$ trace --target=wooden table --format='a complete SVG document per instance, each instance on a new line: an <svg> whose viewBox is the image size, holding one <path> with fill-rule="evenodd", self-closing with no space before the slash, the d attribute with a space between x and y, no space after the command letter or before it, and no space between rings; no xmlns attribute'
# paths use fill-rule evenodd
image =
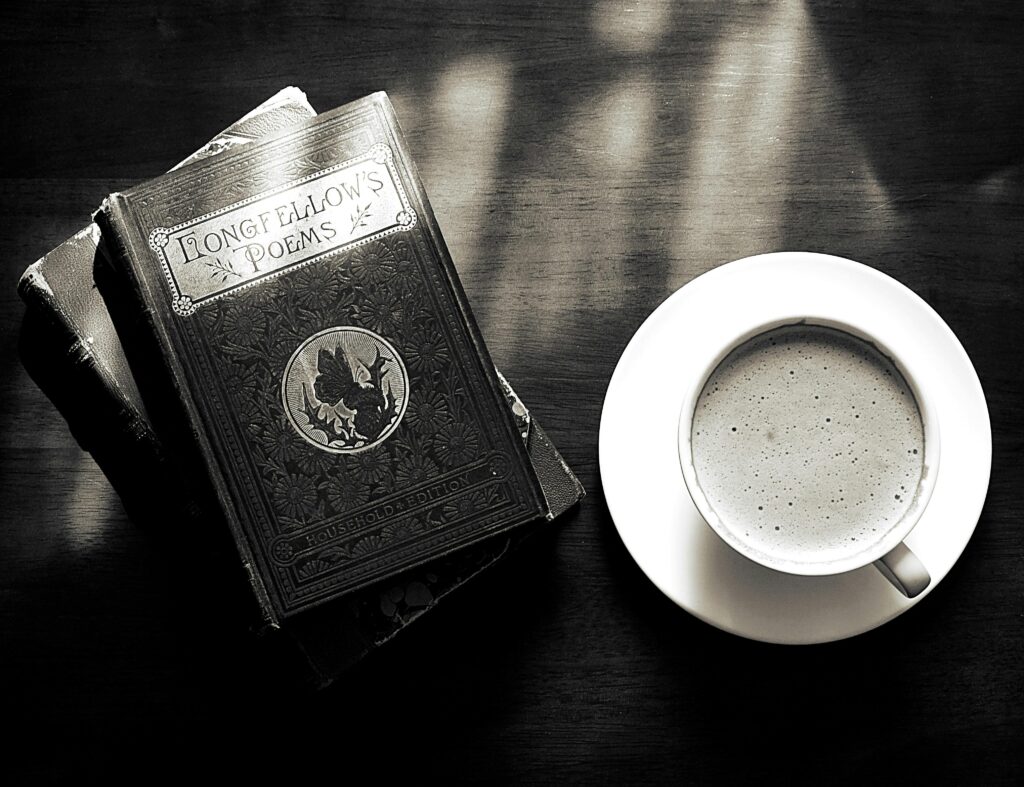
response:
<svg viewBox="0 0 1024 787"><path fill-rule="evenodd" d="M558 783L797 781L1011 783L1024 775L1024 553L1021 410L1024 309L1024 11L1017 2L922 4L782 2L447 4L290 2L208 9L206 3L5 4L0 11L3 161L0 204L3 316L0 393L0 696L9 731L0 736L1 770L60 782L241 774L383 778L408 769L423 780ZM329 689L313 697L267 697L241 650L227 655L190 628L191 611L174 593L182 578L151 537L128 521L106 480L20 366L15 347L23 312L14 287L23 268L80 227L106 193L157 174L287 83L301 86L321 111L379 88L391 94L492 355L579 474L590 494L575 514ZM620 352L652 308L695 276L736 257L782 249L824 251L859 260L908 284L946 320L972 357L987 395L994 431L994 467L985 511L961 560L929 597L903 617L866 635L828 645L794 648L753 643L715 630L665 599L626 553L605 507L597 464L598 423L605 389Z"/></svg>

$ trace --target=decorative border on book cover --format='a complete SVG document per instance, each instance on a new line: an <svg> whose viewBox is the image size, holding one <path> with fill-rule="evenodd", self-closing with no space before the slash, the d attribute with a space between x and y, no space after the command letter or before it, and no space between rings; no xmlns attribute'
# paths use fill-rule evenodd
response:
<svg viewBox="0 0 1024 787"><path fill-rule="evenodd" d="M391 147L378 142L363 154L313 174L168 228L158 226L149 234L148 243L157 254L172 295L172 310L179 316L188 317L202 305L336 253L415 226L418 221L397 172Z"/></svg>

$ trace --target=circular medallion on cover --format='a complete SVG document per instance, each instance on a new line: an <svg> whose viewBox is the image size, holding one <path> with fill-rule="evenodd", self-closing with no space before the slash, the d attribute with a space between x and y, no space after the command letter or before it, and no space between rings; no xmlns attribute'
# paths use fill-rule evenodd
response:
<svg viewBox="0 0 1024 787"><path fill-rule="evenodd" d="M345 326L326 329L310 337L300 344L286 365L282 383L282 399L290 423L306 441L323 450L333 453L350 453L369 449L383 442L394 432L403 416L408 402L409 380L405 365L395 348L381 336L362 328Z"/></svg>

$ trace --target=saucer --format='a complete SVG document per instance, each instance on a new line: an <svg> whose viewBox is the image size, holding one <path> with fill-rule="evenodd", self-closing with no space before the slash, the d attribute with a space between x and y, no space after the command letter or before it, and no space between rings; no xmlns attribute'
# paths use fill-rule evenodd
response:
<svg viewBox="0 0 1024 787"><path fill-rule="evenodd" d="M800 252L784 252L756 256L723 265L691 281L663 302L638 329L619 360L607 390L600 423L599 464L606 501L621 539L640 568L665 595L695 616L719 628L752 639L785 644L807 644L842 639L875 628L921 602L943 579L965 548L977 524L988 487L992 453L990 420L980 381L964 349L945 322L916 294L889 276L864 265L834 256ZM812 312L859 323L915 361L915 376L934 404L942 432L942 456L931 502L906 542L928 568L932 583L915 599L904 598L873 566L831 576L798 576L771 570L748 560L724 543L701 518L685 487L678 460L676 427L684 394L704 369L710 348L776 316Z"/></svg>

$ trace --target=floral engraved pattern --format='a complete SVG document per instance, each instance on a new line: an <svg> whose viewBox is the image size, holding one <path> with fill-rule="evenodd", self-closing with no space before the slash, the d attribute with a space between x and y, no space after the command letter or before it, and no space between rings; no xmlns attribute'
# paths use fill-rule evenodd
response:
<svg viewBox="0 0 1024 787"><path fill-rule="evenodd" d="M189 316L195 312L197 308L190 297L182 295L174 298L172 302L172 309L178 314L182 316Z"/></svg>
<svg viewBox="0 0 1024 787"><path fill-rule="evenodd" d="M283 516L296 522L304 522L311 518L311 513L315 507L317 496L317 490L312 481L307 477L299 475L280 475L273 481L272 492L273 496L279 510Z"/></svg>
<svg viewBox="0 0 1024 787"><path fill-rule="evenodd" d="M383 537L390 541L402 541L411 538L425 530L423 522L418 518L411 518L389 525L383 529Z"/></svg>
<svg viewBox="0 0 1024 787"><path fill-rule="evenodd" d="M330 476L320 484L320 491L333 510L339 514L359 507L368 502L371 496L371 489L370 485L358 479L353 479L346 476Z"/></svg>
<svg viewBox="0 0 1024 787"><path fill-rule="evenodd" d="M319 148L305 156L300 162L302 166L302 170L311 171L325 168L335 163L338 159L334 148Z"/></svg>
<svg viewBox="0 0 1024 787"><path fill-rule="evenodd" d="M425 372L438 371L450 361L450 352L444 341L443 337L438 333L429 333L421 332L414 336L406 353L410 365L413 369Z"/></svg>
<svg viewBox="0 0 1024 787"><path fill-rule="evenodd" d="M353 278L362 285L381 285L394 275L396 259L389 249L382 244L370 244L356 250L353 254L350 267Z"/></svg>
<svg viewBox="0 0 1024 787"><path fill-rule="evenodd" d="M311 452L302 450L295 460L295 466L303 473L311 477L316 478L328 473L337 463L337 458L332 455L317 451Z"/></svg>
<svg viewBox="0 0 1024 787"><path fill-rule="evenodd" d="M307 561L300 566L297 571L298 576L303 579L314 577L322 573L331 567L331 563L325 560L319 558L315 558Z"/></svg>
<svg viewBox="0 0 1024 787"><path fill-rule="evenodd" d="M444 427L437 435L434 442L438 456L443 464L449 467L464 463L476 455L479 447L479 442L476 431L466 424L457 422Z"/></svg>
<svg viewBox="0 0 1024 787"><path fill-rule="evenodd" d="M272 558L295 586L319 586L350 562L373 560L395 545L437 535L440 524L464 522L496 505L490 473L480 489L460 489L458 496L409 506L408 513L381 515L381 508L433 488L478 462L489 449L490 424L478 414L461 365L452 363L457 354L425 288L432 286L407 234L399 233L320 260L204 305L190 324L201 335L218 382L213 393L222 400L218 416L236 430L244 453L238 455L238 468L252 467L251 494L264 499L269 518L264 524L266 543L288 533L292 538L273 541ZM394 420L399 405L396 369L389 361L377 362L372 351L355 354L329 342L311 356L305 388L296 389L300 424L316 423L314 437L336 445L349 441L360 450L339 454L317 449L296 430L281 390L286 369L302 342L337 325L381 337L405 364L408 383L401 418ZM403 595L406 613L430 603L430 592L418 584ZM393 428L393 436L369 446L370 438L383 428ZM305 546L308 533L330 531L315 547ZM365 415L357 419L361 401Z"/></svg>
<svg viewBox="0 0 1024 787"><path fill-rule="evenodd" d="M497 499L493 488L481 490L477 490L448 502L442 508L442 515L445 521L453 521L470 516L490 506Z"/></svg>
<svg viewBox="0 0 1024 787"><path fill-rule="evenodd" d="M392 335L403 320L404 308L402 301L392 293L384 291L372 291L364 301L354 308L353 313L362 325L382 335Z"/></svg>
<svg viewBox="0 0 1024 787"><path fill-rule="evenodd" d="M407 253L405 255L397 254L392 277L392 283L395 291L405 293L413 292L420 285L421 277L418 264L412 256Z"/></svg>
<svg viewBox="0 0 1024 787"><path fill-rule="evenodd" d="M388 461L388 457L382 452L374 451L368 451L352 455L347 462L350 472L359 480L369 485L385 483L392 473L392 463Z"/></svg>
<svg viewBox="0 0 1024 787"><path fill-rule="evenodd" d="M164 228L157 228L150 233L149 240L149 245L154 251L158 251L166 246L169 240L168 231Z"/></svg>
<svg viewBox="0 0 1024 787"><path fill-rule="evenodd" d="M229 396L240 405L244 402L250 401L258 389L258 382L252 368L240 365L233 364L226 367L223 379L225 387Z"/></svg>
<svg viewBox="0 0 1024 787"><path fill-rule="evenodd" d="M203 259L203 264L209 270L209 274L212 279L218 283L223 284L232 279L241 279L242 275L236 270L233 262L229 259L225 259L214 257L208 259Z"/></svg>
<svg viewBox="0 0 1024 787"><path fill-rule="evenodd" d="M427 481L439 475L440 471L435 461L429 457L419 453L410 453L403 457L396 467L395 474L396 484L401 487L411 487Z"/></svg>
<svg viewBox="0 0 1024 787"><path fill-rule="evenodd" d="M258 443L258 449L267 459L263 466L265 471L273 472L285 467L288 462L295 459L301 452L301 445L293 432L282 423L274 423L258 427L254 426L250 429L256 436Z"/></svg>
<svg viewBox="0 0 1024 787"><path fill-rule="evenodd" d="M350 304L352 299L350 293L343 288L331 269L330 262L322 260L315 264L306 266L296 271L291 278L295 301L300 307L312 311L320 311L337 306Z"/></svg>
<svg viewBox="0 0 1024 787"><path fill-rule="evenodd" d="M239 304L227 310L224 321L223 332L224 338L236 345L245 345L250 342L252 338L261 334L265 324L265 315L257 308L244 304Z"/></svg>
<svg viewBox="0 0 1024 787"><path fill-rule="evenodd" d="M352 553L355 557L372 554L378 551L385 543L384 539L378 535L369 535L355 543L352 548Z"/></svg>
<svg viewBox="0 0 1024 787"><path fill-rule="evenodd" d="M418 397L413 396L408 407L406 417L409 423L419 432L426 435L433 435L448 421L449 411L447 403L444 397L436 391L427 389Z"/></svg>

